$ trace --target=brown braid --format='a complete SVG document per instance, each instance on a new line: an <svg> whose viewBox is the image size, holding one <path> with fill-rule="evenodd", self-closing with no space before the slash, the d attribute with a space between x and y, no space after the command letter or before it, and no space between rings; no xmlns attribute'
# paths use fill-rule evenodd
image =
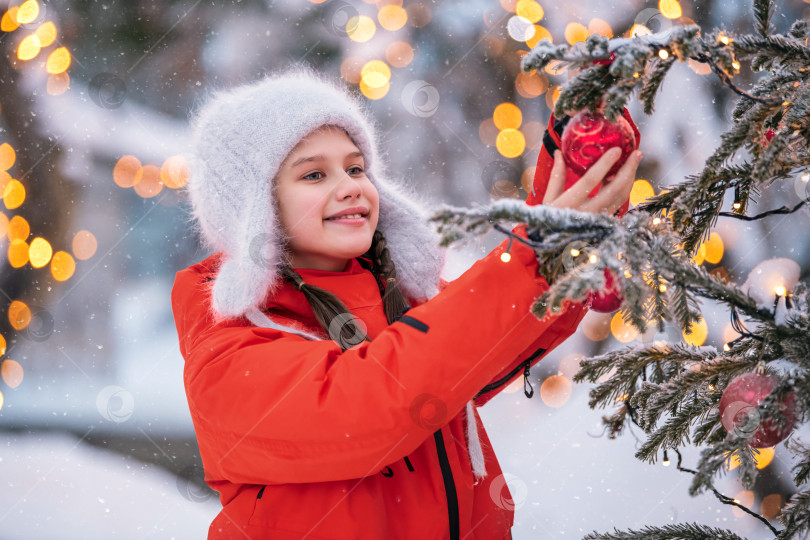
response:
<svg viewBox="0 0 810 540"><path fill-rule="evenodd" d="M358 325L357 320L339 298L330 291L305 282L300 275L288 266L284 266L281 271L283 277L303 293L322 329L335 341L345 350L361 342L369 339L364 329Z"/></svg>
<svg viewBox="0 0 810 540"><path fill-rule="evenodd" d="M398 320L405 311L410 307L406 299L402 293L396 280L396 268L390 256L385 237L379 230L375 230L370 248L366 255L373 261L375 270L385 283L385 292L383 298L384 310L388 323L390 324Z"/></svg>

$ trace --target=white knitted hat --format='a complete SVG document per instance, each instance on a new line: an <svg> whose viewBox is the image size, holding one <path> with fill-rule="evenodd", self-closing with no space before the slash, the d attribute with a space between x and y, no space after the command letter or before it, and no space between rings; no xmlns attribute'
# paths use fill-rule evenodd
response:
<svg viewBox="0 0 810 540"><path fill-rule="evenodd" d="M329 82L308 66L298 65L279 73L271 74L256 82L216 93L201 106L192 119L193 143L188 187L194 224L206 248L224 252L224 259L213 285L212 312L217 319L246 316L253 321L258 305L280 285L280 268L286 243L275 208L273 182L282 162L302 138L324 125L334 125L344 129L363 154L367 175L379 192L379 219L377 228L384 235L397 272L398 283L407 297L430 298L438 292L439 275L444 262L444 249L438 245L439 234L428 224L415 196L385 180L383 166L379 161L374 128L360 101L353 97L341 82Z"/></svg>

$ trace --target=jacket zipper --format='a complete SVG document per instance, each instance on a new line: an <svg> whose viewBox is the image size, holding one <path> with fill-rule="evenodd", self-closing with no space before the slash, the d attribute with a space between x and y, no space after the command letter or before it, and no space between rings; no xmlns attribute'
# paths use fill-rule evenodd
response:
<svg viewBox="0 0 810 540"><path fill-rule="evenodd" d="M517 373L522 370L524 371L524 392L527 398L531 398L534 392L529 379L531 363L534 359L546 352L546 349L540 348L501 379L485 386L475 397L475 399L507 383Z"/></svg>
<svg viewBox="0 0 810 540"><path fill-rule="evenodd" d="M458 540L460 537L460 525L458 501L457 493L451 469L440 429L434 433L434 435L440 466L442 473L447 499L449 522L450 540Z"/></svg>

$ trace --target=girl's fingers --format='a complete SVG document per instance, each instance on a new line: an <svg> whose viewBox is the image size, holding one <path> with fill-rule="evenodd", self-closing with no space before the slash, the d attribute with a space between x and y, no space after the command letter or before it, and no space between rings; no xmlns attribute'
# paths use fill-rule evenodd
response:
<svg viewBox="0 0 810 540"><path fill-rule="evenodd" d="M559 199L564 199L566 207L578 208L588 200L588 196L601 181L622 153L618 148L611 148L595 163L591 167L579 180L579 181L566 191Z"/></svg>
<svg viewBox="0 0 810 540"><path fill-rule="evenodd" d="M552 203L561 195L564 190L565 177L566 173L566 166L561 153L559 150L554 150L554 161L548 184L546 193L544 197L543 204L548 204Z"/></svg>
<svg viewBox="0 0 810 540"><path fill-rule="evenodd" d="M641 151L634 151L628 158L619 170L610 183L602 186L596 196L586 203L587 210L597 212L606 211L612 214L621 207L628 198L635 180L635 174L642 155Z"/></svg>

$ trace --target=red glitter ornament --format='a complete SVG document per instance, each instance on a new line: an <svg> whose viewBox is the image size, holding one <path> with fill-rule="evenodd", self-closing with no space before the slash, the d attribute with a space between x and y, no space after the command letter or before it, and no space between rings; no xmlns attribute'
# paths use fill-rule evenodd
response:
<svg viewBox="0 0 810 540"><path fill-rule="evenodd" d="M747 439L750 446L754 448L766 448L774 446L786 438L791 432L795 423L794 412L794 393L789 394L777 407L785 422L780 426L776 419L761 420L758 407L759 403L769 395L778 382L778 378L772 375L751 372L740 375L731 380L722 395L719 406L721 423L728 432Z"/></svg>
<svg viewBox="0 0 810 540"><path fill-rule="evenodd" d="M623 296L617 280L612 271L604 268L605 288L597 293L589 293L587 304L590 310L600 313L611 313L620 308L623 300Z"/></svg>

